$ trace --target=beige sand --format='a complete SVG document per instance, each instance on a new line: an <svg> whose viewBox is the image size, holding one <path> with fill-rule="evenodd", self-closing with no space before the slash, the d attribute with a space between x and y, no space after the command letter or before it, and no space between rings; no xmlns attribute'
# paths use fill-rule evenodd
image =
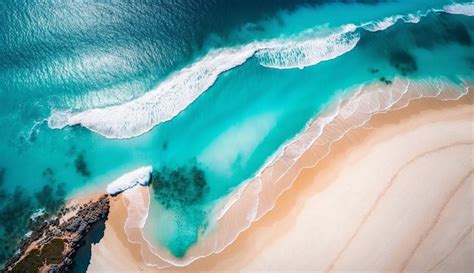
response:
<svg viewBox="0 0 474 273"><path fill-rule="evenodd" d="M473 272L472 214L473 150L473 110L471 94L457 102L441 102L425 99L413 103L405 109L386 114L380 114L371 120L370 129L355 129L334 145L329 156L313 168L305 170L300 174L294 186L282 196L273 210L241 235L236 242L219 254L200 260L185 268L164 270L158 272L220 272L296 272L345 272L350 271L369 272L430 271ZM123 272L158 271L140 263L139 246L128 243L122 227L126 218L126 208L119 197L112 207L104 238L94 247L89 272Z"/></svg>

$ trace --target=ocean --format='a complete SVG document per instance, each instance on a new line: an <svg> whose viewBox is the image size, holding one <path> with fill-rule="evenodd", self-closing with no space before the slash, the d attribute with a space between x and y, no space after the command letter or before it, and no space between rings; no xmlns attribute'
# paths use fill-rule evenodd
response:
<svg viewBox="0 0 474 273"><path fill-rule="evenodd" d="M473 80L474 62L474 3L469 1L260 1L200 1L182 0L99 3L26 1L4 2L0 4L0 130L0 264L16 251L17 244L27 234L37 215L53 213L68 199L106 190L107 185L123 174L144 166L152 166L151 207L143 229L149 241L179 259L207 232L212 232L214 207L243 183L256 175L275 154L333 101L362 84L381 82L389 85L398 78L414 81L443 81L454 85Z"/></svg>

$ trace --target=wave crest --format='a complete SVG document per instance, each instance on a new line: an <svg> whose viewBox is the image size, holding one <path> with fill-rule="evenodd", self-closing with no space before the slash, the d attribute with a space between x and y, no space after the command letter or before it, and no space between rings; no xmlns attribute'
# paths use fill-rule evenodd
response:
<svg viewBox="0 0 474 273"><path fill-rule="evenodd" d="M129 172L124 174L112 182L108 184L106 190L108 194L114 195L120 193L137 185L147 186L149 182L151 177L152 170L153 172L152 166L145 166L147 167L142 167Z"/></svg>
<svg viewBox="0 0 474 273"><path fill-rule="evenodd" d="M315 65L321 62L336 58L343 54L352 50L356 45L361 37L356 31L357 27L354 25L346 25L339 30L327 33L323 33L311 30L305 33L303 37L298 37L294 39L288 40L270 42L272 45L264 49L257 51L255 55L262 66L279 69L283 69L298 68L302 69L305 67Z"/></svg>
<svg viewBox="0 0 474 273"><path fill-rule="evenodd" d="M74 113L70 110L62 111L53 110L48 120L48 126L53 129L59 129L69 126L80 125L107 138L132 138L147 132L160 123L168 121L175 117L215 83L220 74L245 63L247 59L256 55L262 65L275 68L286 69L297 67L301 68L340 56L354 48L359 39L355 26L349 25L334 33L326 33L324 37L318 32L307 33L299 37L297 41L290 39L276 39L267 41L251 43L245 46L230 48L225 48L213 51L198 61L174 74L160 84L155 89L136 99L123 104L100 108L90 109L82 112ZM285 62L284 58L288 58Z"/></svg>
<svg viewBox="0 0 474 273"><path fill-rule="evenodd" d="M356 31L360 28L370 31L376 31L385 30L400 20L406 23L418 23L421 17L433 12L442 12L474 16L474 2L462 4L454 4L446 6L441 10L430 10L423 13L391 16L379 21L368 22L357 26L351 24L343 26L335 30L326 29L310 30L291 38L281 38L251 43L244 46L229 48L224 48L212 51L196 62L171 75L155 88L140 97L125 103L101 108L96 108L74 113L70 110L62 111L53 110L48 120L48 126L53 129L59 129L69 126L80 125L107 138L130 138L138 136L147 132L160 123L168 121L175 117L215 83L220 74L243 64L254 55L262 66L279 69L303 68L336 58L352 50L358 43L361 35Z"/></svg>
<svg viewBox="0 0 474 273"><path fill-rule="evenodd" d="M48 121L49 128L58 129L68 126L80 125L108 138L129 138L138 136L150 130L157 124L170 120L182 111L215 82L220 74L226 71L244 63L247 59L253 55L254 51L249 45L238 49L223 49L212 52L199 61L179 71L157 86L157 88L136 99L123 104L102 108L89 109L83 112L75 113L69 111L53 111Z"/></svg>
<svg viewBox="0 0 474 273"><path fill-rule="evenodd" d="M445 6L443 9L443 11L447 13L459 15L474 16L474 2L469 2L471 3L456 3L449 5Z"/></svg>
<svg viewBox="0 0 474 273"><path fill-rule="evenodd" d="M429 11L423 14L419 13L418 14L398 15L387 17L381 20L365 23L360 26L361 27L368 31L375 32L384 30L392 26L398 22L399 21L401 21L405 23L418 23L421 19L421 18L426 16L431 12Z"/></svg>

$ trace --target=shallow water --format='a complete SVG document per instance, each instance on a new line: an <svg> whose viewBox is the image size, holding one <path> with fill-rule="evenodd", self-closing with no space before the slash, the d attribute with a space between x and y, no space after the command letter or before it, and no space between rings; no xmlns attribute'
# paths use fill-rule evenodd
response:
<svg viewBox="0 0 474 273"><path fill-rule="evenodd" d="M145 231L151 241L166 247L176 256L183 256L199 235L213 221L208 216L214 205L242 182L252 177L279 148L303 129L306 124L343 90L362 83L377 81L389 83L396 76L419 79L440 78L456 82L462 79L472 79L474 64L473 44L474 21L471 17L431 11L440 10L452 1L412 1L357 4L300 5L291 1L266 2L262 4L203 1L200 5L185 1L174 6L164 1L151 4L131 5L66 4L62 7L30 3L24 5L2 4L0 53L4 62L0 64L1 94L0 123L0 165L3 169L0 209L0 234L11 234L0 241L0 263L14 248L5 249L28 231L28 219L35 210L45 207L52 212L65 198L94 191L104 191L107 184L124 173L141 166L152 165L155 171L152 186L154 196ZM188 66L195 64L220 49L239 48L251 44L256 49L238 65L222 72L208 88L196 89L196 99L185 104L185 110L171 115L171 121L150 125L150 131L129 139L110 139L78 126L54 130L48 127L47 120L53 111L69 110L75 113L90 109L125 103L152 91ZM186 98L187 93L207 77L200 75L186 78L188 85L181 89L173 89ZM343 39L326 39L349 24L348 36ZM391 26L386 17L411 14L420 21L407 16ZM348 41L355 47L335 47ZM144 120L132 117L133 124L138 124ZM223 61L234 61L235 53ZM336 49L340 54L330 55ZM144 110L153 108L144 104ZM19 215L10 217L12 211ZM44 21L45 15L52 19Z"/></svg>

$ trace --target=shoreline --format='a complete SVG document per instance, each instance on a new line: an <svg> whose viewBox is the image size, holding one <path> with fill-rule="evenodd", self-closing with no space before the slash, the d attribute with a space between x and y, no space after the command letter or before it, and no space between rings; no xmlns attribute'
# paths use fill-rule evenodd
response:
<svg viewBox="0 0 474 273"><path fill-rule="evenodd" d="M437 98L424 98L411 101L409 105L401 109L373 115L370 119L370 125L379 128L395 126L405 120L403 130L409 130L410 128L406 122L418 115L429 115L436 116L441 112L464 105L472 106L472 90L466 95L457 101L444 101L440 102ZM145 266L139 254L144 250L137 244L129 243L127 237L123 229L124 225L114 222L108 221L104 238L108 243L100 243L93 247L93 253L91 261L91 272L98 271L107 259L102 253L101 248L105 249L109 246L115 245L114 241L120 242L120 245L125 245L124 252L121 256L128 257L123 264L129 266L125 268L133 268L141 270L153 271L155 268ZM241 235L227 248L221 252L223 253L213 254L209 257L203 259L199 259L189 266L177 269L168 269L174 272L176 270L204 270L209 267L204 264L218 264L219 257L230 252L242 241L241 237L245 237L247 233L252 233L252 230L257 229L259 220L251 225L248 231L243 231ZM319 162L316 167L305 168L301 173L297 174L299 180L309 169L320 168L322 163L334 160L337 148L342 145L346 151L353 146L357 146L356 142L343 145L340 143L355 139L364 139L363 135L371 135L365 127L354 129L340 140L336 141L328 156ZM107 234L110 229L114 229L114 239ZM113 208L111 209L110 219L116 218ZM277 213L273 211L281 210L276 207L269 212L270 215ZM321 191L329 185L323 186L319 185ZM121 208L121 214L125 213L127 209ZM130 252L134 253L133 258L129 258ZM112 201L112 207L118 201ZM264 220L272 216L263 216ZM288 191L293 191L294 184ZM380 134L377 130L374 134ZM277 205L283 201L277 201ZM284 192L283 195L288 195ZM119 196L119 199L123 198Z"/></svg>
<svg viewBox="0 0 474 273"><path fill-rule="evenodd" d="M365 153L373 147L423 126L427 126L431 123L440 121L448 123L459 118L459 111L466 121L474 115L473 104L473 94L471 90L470 93L459 101L440 102L432 99L422 99L403 109L374 116L367 128L356 128L332 146L330 154L315 166L303 170L299 175L293 186L281 196L273 209L241 234L237 240L222 252L197 261L187 267L170 270L164 272L224 272L236 270L240 272L247 272L245 267L249 264L262 265L258 258L267 263L261 268L250 268L249 272L274 272L270 268L277 271L278 266L274 265L281 259L280 267L290 258L278 252L279 248L285 253L308 252L315 248L319 242L312 242L316 245L312 245L304 241L309 238L304 235L315 231L307 230L299 236L292 236L300 240L300 246L306 246L306 248L289 250L285 244L271 248L281 237L286 237L288 233L295 234L299 232L290 232L298 226L296 218L304 211L309 199L317 199L333 188L335 182L343 169L363 158ZM335 268L329 266L300 272L328 272ZM326 211L321 223L323 227L327 217L334 217L334 211ZM319 249L320 259L325 260L327 249ZM311 221L312 211L306 211L306 224ZM332 241L327 238L325 246L331 248ZM336 230L341 227L337 225L330 227ZM340 238L332 233L334 241ZM345 224L343 219L339 219L341 226ZM319 224L315 223L312 227L317 229ZM378 270L372 269L363 272L373 272ZM276 253L281 256L270 258ZM376 157L373 161L384 160ZM307 260L316 258L306 256ZM371 250L367 249L367 254L370 255ZM333 207L326 207L326 209L333 209ZM273 252L269 253L269 247ZM344 182L350 183L349 179Z"/></svg>
<svg viewBox="0 0 474 273"><path fill-rule="evenodd" d="M0 151L0 272L39 272L44 273L79 272L214 272L271 273L474 272L474 36L474 0L398 1L241 1L232 4L216 1L169 3L83 3L43 4L33 2L5 4L2 28L4 64L1 71L3 100Z"/></svg>
<svg viewBox="0 0 474 273"><path fill-rule="evenodd" d="M68 272L73 268L74 260L77 252L81 247L89 232L98 222L107 219L109 208L109 196L100 193L84 197L80 197L68 200L61 208L58 212L46 218L41 218L38 227L31 231L30 235L24 239L21 246L16 255L12 257L5 265L4 270L10 272Z"/></svg>
<svg viewBox="0 0 474 273"><path fill-rule="evenodd" d="M132 270L155 270L154 266L145 266L151 263L159 268L168 268L173 271L194 268L200 268L202 263L206 264L218 257L223 253L228 253L234 244L239 244L241 233L246 234L248 229L253 230L255 226L266 213L272 214L277 208L272 206L267 207L267 211L260 209L260 216L255 216L249 224L250 228L245 228L237 234L236 238L229 243L213 253L198 257L194 259L177 269L169 264L169 256L156 256L166 252L166 249L159 249L153 246L145 239L142 229L148 213L150 195L148 187L136 186L116 196L103 195L99 200L106 200L106 210L98 220L108 216L110 203L110 218L105 224L107 233L103 240L97 245L92 245L91 272L100 271L108 269L113 260L107 260L107 248L119 249L112 259L120 256L121 265L119 269L128 268ZM320 157L314 155L314 146L322 144L315 142L296 160L295 164L290 167L289 172L283 172L277 179L286 179L290 183L287 189L270 192L270 197L265 196L267 190L265 188L258 192L258 199L262 198L261 192L268 202L276 202L275 206L284 201L279 201L281 195L295 187L290 180L293 175L296 180L302 180L310 170L323 168L324 162L333 158L340 152L337 147L342 146L344 151L357 148L358 144L352 143L355 139L359 141L370 138L370 134L381 135L381 132L368 132L375 128L382 128L398 125L397 135L414 128L410 121L418 115L426 115L425 119L437 117L438 121L443 120L449 121L452 117L448 114L459 108L472 108L474 94L471 91L456 101L449 98L454 94L445 86L448 90L447 98L440 100L438 96L409 99L402 100L405 93L401 94L400 99L393 102L390 109L370 114L369 118L359 126L347 129L340 137L332 141L330 137L325 140L329 144L327 153ZM20 257L16 257L7 265L7 269L16 264L27 256L34 250L39 250L48 242L54 239L65 240L66 246L65 257L72 257L75 251L79 247L76 243L84 238L94 221L84 229L79 232L67 230L66 225L70 225L71 219L76 218L87 217L87 215L81 215L84 207L88 210L88 205L95 202L100 194L72 199L67 202L57 217L51 218L47 226L39 229L40 233L30 237L27 242L28 247L22 250ZM334 121L357 96L366 95L364 88L368 89L371 96L375 85L378 89L382 84L367 85L339 103L343 106L337 109L336 114L328 124ZM232 206L246 203L239 199L235 199L228 207L219 208L225 212L218 216L218 220L227 217L228 209L234 209L234 216L236 210ZM241 199L246 189L255 185L246 183L236 192ZM59 267L71 265L73 259L67 259L68 262L62 262ZM139 216L130 216L129 210L134 211ZM321 119L328 118L328 113L324 113ZM295 142L304 135L306 131L301 135L297 136ZM331 185L329 184L321 188L321 191ZM319 147L319 154L325 151ZM199 249L201 242L194 248ZM387 88L398 88L387 85ZM309 126L307 130L314 129ZM282 151L286 152L286 146Z"/></svg>

